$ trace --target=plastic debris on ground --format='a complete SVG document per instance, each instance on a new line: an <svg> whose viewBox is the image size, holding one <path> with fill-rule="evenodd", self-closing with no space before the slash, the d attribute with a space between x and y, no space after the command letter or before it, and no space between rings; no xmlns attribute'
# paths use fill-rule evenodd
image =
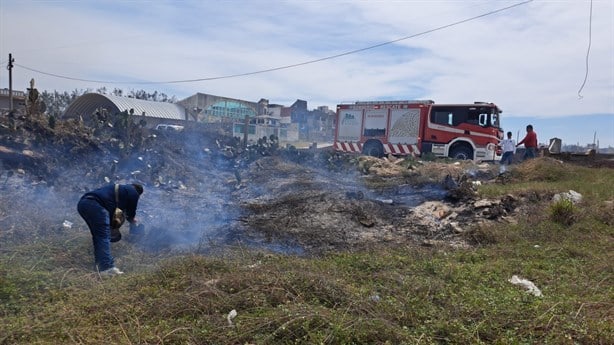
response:
<svg viewBox="0 0 614 345"><path fill-rule="evenodd" d="M564 199L571 201L574 204L580 203L582 200L582 195L579 193L572 190L568 190L570 191L566 193L561 193L554 195L553 199L554 203Z"/></svg>
<svg viewBox="0 0 614 345"><path fill-rule="evenodd" d="M541 297L543 296L540 289L532 282L526 279L521 278L516 275L513 275L511 279L507 280L511 283L515 285L520 285L526 289L528 293L530 293L534 295L534 296Z"/></svg>
<svg viewBox="0 0 614 345"><path fill-rule="evenodd" d="M229 326L232 326L233 324L232 320L237 316L237 312L234 308L233 310L231 310L227 316L227 319Z"/></svg>

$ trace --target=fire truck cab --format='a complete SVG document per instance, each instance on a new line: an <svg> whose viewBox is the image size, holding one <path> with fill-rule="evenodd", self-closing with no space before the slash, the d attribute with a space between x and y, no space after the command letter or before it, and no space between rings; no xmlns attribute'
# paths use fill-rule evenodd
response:
<svg viewBox="0 0 614 345"><path fill-rule="evenodd" d="M389 101L357 102L350 104L341 104L337 106L337 119L334 146L336 150L347 152L359 152L363 154L380 157L386 154L419 156L429 153L435 156L481 161L499 159L498 144L503 135L500 125L500 115L502 111L494 103L476 102L469 104L436 104L431 100L419 101Z"/></svg>

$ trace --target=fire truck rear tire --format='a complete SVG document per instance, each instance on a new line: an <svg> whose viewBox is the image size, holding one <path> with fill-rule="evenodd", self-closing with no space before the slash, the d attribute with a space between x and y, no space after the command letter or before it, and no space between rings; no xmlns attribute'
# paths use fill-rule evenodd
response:
<svg viewBox="0 0 614 345"><path fill-rule="evenodd" d="M380 142L376 142L372 141L373 142L368 142L363 146L362 153L365 155L376 157L380 158L384 156L384 150L382 145Z"/></svg>
<svg viewBox="0 0 614 345"><path fill-rule="evenodd" d="M449 157L454 159L461 160L469 160L473 159L473 151L471 148L464 146L458 146L453 148L450 152Z"/></svg>

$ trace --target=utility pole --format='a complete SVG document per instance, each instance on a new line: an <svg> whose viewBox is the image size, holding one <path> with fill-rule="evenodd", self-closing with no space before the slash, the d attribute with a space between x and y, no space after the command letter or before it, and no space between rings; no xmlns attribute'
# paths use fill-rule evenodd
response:
<svg viewBox="0 0 614 345"><path fill-rule="evenodd" d="M11 53L9 53L9 58L7 68L9 71L9 111L13 111L13 102L12 83L12 72L13 64L14 60Z"/></svg>

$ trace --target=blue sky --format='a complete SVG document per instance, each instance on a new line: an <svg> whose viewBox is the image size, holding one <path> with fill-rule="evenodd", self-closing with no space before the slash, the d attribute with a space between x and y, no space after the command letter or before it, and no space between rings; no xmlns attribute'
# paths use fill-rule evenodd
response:
<svg viewBox="0 0 614 345"><path fill-rule="evenodd" d="M611 113L602 115L570 116L541 118L531 117L503 117L503 128L505 132L511 131L513 134L513 139L518 141L522 139L526 133L526 125L532 124L537 135L540 143L548 144L550 138L559 138L563 140L563 145L577 145L584 146L588 144L592 144L594 140L602 148L610 146L614 147L612 143L612 138L614 135L614 117Z"/></svg>
<svg viewBox="0 0 614 345"><path fill-rule="evenodd" d="M4 66L10 52L15 59L14 88L24 90L34 77L40 90L55 90L111 88L156 90L182 98L201 92L254 101L265 98L272 103L290 105L297 99L307 99L310 109L324 104L332 108L338 103L384 99L433 99L436 103L495 102L504 110L502 122L506 130L523 131L528 120L534 124L542 142L555 136L570 144L591 142L596 129L601 146L614 146L614 60L614 0L594 0L591 19L589 0L538 1L476 0L404 1L274 0L126 1L50 1L0 0L0 61ZM391 42L396 42L332 59L249 76L184 83L160 83L156 82L214 78L299 64ZM8 74L3 66L0 70L0 87L8 87ZM34 72L28 69L74 78L98 81L75 81ZM578 93L585 77L589 36L588 77L579 97ZM443 28L479 16L480 18ZM154 83L138 85L134 81Z"/></svg>

